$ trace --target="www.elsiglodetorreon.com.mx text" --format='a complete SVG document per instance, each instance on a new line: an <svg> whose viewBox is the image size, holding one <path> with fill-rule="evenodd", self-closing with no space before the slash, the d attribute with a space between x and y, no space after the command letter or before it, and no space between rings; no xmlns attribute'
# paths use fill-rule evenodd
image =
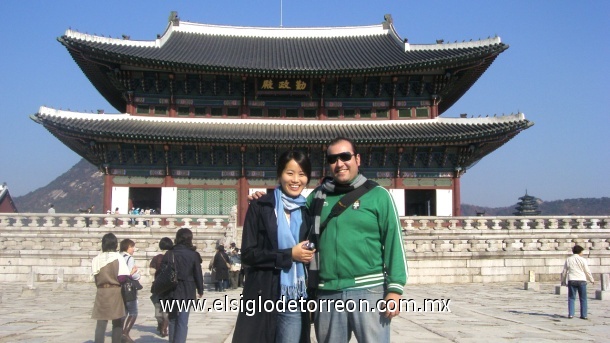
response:
<svg viewBox="0 0 610 343"><path fill-rule="evenodd" d="M274 300L250 299L245 299L240 295L240 299L230 298L226 295L219 299L161 300L161 309L165 312L182 311L209 312L245 312L249 317L257 313L278 311L279 312L294 312L298 311L305 312L328 312L332 310L340 312L384 312L386 308L393 308L398 305L401 312L435 312L439 313L451 311L449 306L452 299L424 299L421 306L415 299L402 299L396 304L394 300L386 301L382 299L373 304L365 299L319 299L315 300L302 298L289 300L282 299Z"/></svg>

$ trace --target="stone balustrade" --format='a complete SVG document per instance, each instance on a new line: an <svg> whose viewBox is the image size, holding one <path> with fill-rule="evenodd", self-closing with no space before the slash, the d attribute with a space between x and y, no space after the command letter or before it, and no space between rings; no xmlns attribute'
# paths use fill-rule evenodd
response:
<svg viewBox="0 0 610 343"><path fill-rule="evenodd" d="M101 237L110 231L115 234L119 240L130 237L136 244L135 260L145 283L151 280L148 265L153 256L159 253L158 244L161 237L170 237L173 241L176 231L180 228L188 228L193 231L194 243L204 260L204 267L214 255L216 243L229 241L236 237L236 224L234 215L230 216L131 215L61 214L35 214L31 213L17 214L0 213L0 281L24 281L32 270L36 275L36 281L56 281L59 268L63 270L63 279L68 282L85 282L90 280L90 269L91 261L101 250Z"/></svg>
<svg viewBox="0 0 610 343"><path fill-rule="evenodd" d="M404 247L409 266L409 283L445 283L523 281L528 280L530 270L535 273L537 282L558 280L562 267L574 244L582 245L594 274L605 273L610 265L610 216L548 216L520 217L508 216L504 217L402 217ZM136 242L136 261L146 280L148 276L148 263L158 252L158 242L163 236L174 238L177 228L187 227L193 230L195 243L204 260L204 271L217 243L237 236L238 246L241 229L236 227L235 216L123 215L69 214L0 214L0 281L24 281L33 270L38 281L55 281L60 267L65 281L88 281L91 259L100 252L101 237L108 232L114 232L119 239L130 238Z"/></svg>
<svg viewBox="0 0 610 343"><path fill-rule="evenodd" d="M401 217L403 227L405 252L408 258L410 283L450 283L471 282L526 281L531 270L536 274L536 281L553 281L558 280L566 258L570 255L573 246L577 243L586 249L585 256L589 261L593 274L607 272L610 262L610 216L537 216L529 217L500 216L496 217Z"/></svg>

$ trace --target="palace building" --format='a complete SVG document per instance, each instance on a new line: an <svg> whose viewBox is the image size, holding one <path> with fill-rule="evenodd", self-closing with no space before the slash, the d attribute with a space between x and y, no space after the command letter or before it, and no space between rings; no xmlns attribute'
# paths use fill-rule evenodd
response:
<svg viewBox="0 0 610 343"><path fill-rule="evenodd" d="M476 118L466 116L442 117L508 46L497 37L460 43L413 44L398 35L388 14L381 24L368 26L295 28L223 26L184 22L172 11L166 31L150 42L91 35L68 30L58 39L94 86L119 113L86 113L65 111L43 107L32 118L74 151L99 168L105 175L104 211L118 208L122 214L132 207L156 209L163 214L193 215L204 214L228 214L236 204L241 224L248 204L246 195L255 190L272 188L277 184L276 159L285 149L300 149L309 155L313 164L312 189L328 172L325 157L326 144L338 136L349 137L357 143L361 159L361 172L391 190L401 215L455 216L460 214L460 176L481 159L533 124L522 114Z"/></svg>

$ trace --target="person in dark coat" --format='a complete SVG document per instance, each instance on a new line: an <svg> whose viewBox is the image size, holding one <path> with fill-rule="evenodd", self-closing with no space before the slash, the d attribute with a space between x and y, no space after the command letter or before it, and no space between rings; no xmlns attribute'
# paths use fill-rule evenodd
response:
<svg viewBox="0 0 610 343"><path fill-rule="evenodd" d="M223 245L219 245L216 253L213 259L213 265L215 272L215 281L217 282L220 292L224 292L228 288L229 272L229 268L226 263L230 263L230 259L225 250Z"/></svg>
<svg viewBox="0 0 610 343"><path fill-rule="evenodd" d="M157 330L160 336L164 337L168 336L169 324L169 320L168 313L162 311L160 302L160 298L158 294L153 293L150 298L154 305L155 309L155 317L158 323ZM160 253L153 258L150 263L149 270L156 279L157 272L160 270L162 261L165 253ZM159 249L163 251L169 250L173 245L171 238L167 237L163 237L159 243Z"/></svg>
<svg viewBox="0 0 610 343"><path fill-rule="evenodd" d="M278 161L277 173L280 184L273 193L266 194L259 199L251 202L246 215L242 237L242 263L248 264L243 292L243 303L247 305L239 311L233 338L233 342L309 342L310 332L309 312L299 310L295 312L286 311L258 312L259 302L272 301L276 303L307 298L305 264L311 260L314 251L304 247L312 223L305 205L305 198L300 194L310 180L311 172L311 165L307 156L298 151L288 151L281 155Z"/></svg>
<svg viewBox="0 0 610 343"><path fill-rule="evenodd" d="M203 276L201 267L202 259L192 242L193 236L192 231L186 228L181 228L176 232L176 236L173 247L165 253L162 262L162 266L175 260L178 279L178 285L174 290L160 296L162 300L180 300L187 301L196 299L198 293L198 298L202 297L204 291L203 280ZM188 327L189 311L178 311L177 306L174 306L174 310L169 313L169 342L178 343L186 342Z"/></svg>

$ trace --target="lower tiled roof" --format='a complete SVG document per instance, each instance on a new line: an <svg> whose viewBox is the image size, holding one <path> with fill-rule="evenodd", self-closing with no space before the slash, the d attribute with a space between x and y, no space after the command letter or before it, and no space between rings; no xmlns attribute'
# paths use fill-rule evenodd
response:
<svg viewBox="0 0 610 343"><path fill-rule="evenodd" d="M519 132L533 125L523 114L496 117L476 118L442 118L415 120L303 120L249 119L181 118L132 116L127 114L94 114L64 111L41 107L39 112L31 118L55 134L66 137L95 140L101 142L128 142L183 144L309 144L327 143L338 136L350 137L358 143L382 145L439 145L461 142L468 143L489 141L503 137L509 139Z"/></svg>

